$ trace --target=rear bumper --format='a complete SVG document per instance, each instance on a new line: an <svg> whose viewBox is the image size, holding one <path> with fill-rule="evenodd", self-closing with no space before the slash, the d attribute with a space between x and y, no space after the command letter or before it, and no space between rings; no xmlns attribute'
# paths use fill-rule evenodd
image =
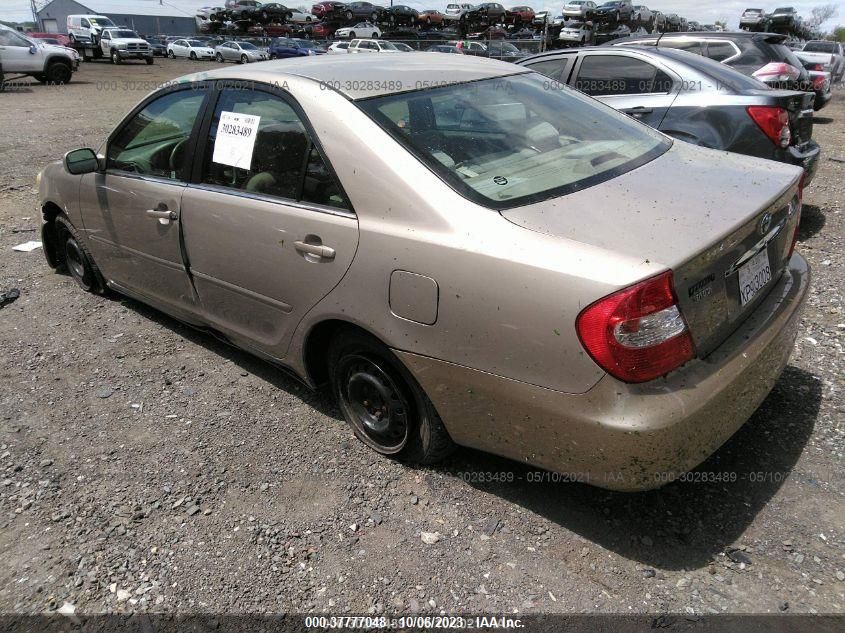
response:
<svg viewBox="0 0 845 633"><path fill-rule="evenodd" d="M704 461L742 426L768 394L789 360L798 329L800 313L810 285L810 269L805 259L796 253L773 289L741 327L707 358L693 361L663 378L639 385L624 384L606 375L586 394L565 394L407 352L396 352L429 395L455 443L476 448L563 474L568 478L615 490L633 491L660 487Z"/></svg>
<svg viewBox="0 0 845 633"><path fill-rule="evenodd" d="M806 187L813 179L818 168L821 151L820 147L816 142L811 140L801 148L791 146L786 150L783 161L803 168L805 172L804 186Z"/></svg>

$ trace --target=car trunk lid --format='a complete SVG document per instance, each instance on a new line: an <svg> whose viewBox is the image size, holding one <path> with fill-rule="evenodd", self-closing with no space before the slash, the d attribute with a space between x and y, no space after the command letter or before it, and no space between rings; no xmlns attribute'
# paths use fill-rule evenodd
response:
<svg viewBox="0 0 845 633"><path fill-rule="evenodd" d="M501 212L510 221L525 228L596 246L672 268L679 306L691 332L698 357L706 356L745 320L773 286L784 269L799 213L790 204L797 192L801 169L771 161L765 161L677 142L666 154L635 170L597 186L544 202ZM752 288L740 289L740 279Z"/></svg>

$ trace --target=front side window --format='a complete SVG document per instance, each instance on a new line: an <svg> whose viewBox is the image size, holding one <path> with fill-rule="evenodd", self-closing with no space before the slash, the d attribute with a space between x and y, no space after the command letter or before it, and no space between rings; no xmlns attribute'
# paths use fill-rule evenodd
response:
<svg viewBox="0 0 845 633"><path fill-rule="evenodd" d="M617 112L567 88L549 89L548 81L535 72L431 89L377 97L355 103L395 139L462 195L483 205L494 208L509 208L557 196L607 180L652 160L667 150L671 144L665 137Z"/></svg>
<svg viewBox="0 0 845 633"><path fill-rule="evenodd" d="M192 89L169 93L152 101L130 120L109 142L107 152L107 168L175 180L187 180L186 165L186 146L206 95L206 90Z"/></svg>
<svg viewBox="0 0 845 633"><path fill-rule="evenodd" d="M22 47L29 48L33 45L27 39L10 30L0 30L0 45L5 46Z"/></svg>
<svg viewBox="0 0 845 633"><path fill-rule="evenodd" d="M302 120L292 106L282 98L263 91L226 89L221 94L214 113L205 154L202 183L230 188L252 193L342 208L348 207L339 186L320 153L314 145ZM224 112L257 118L257 130L248 166L232 166L227 159L227 151L217 149L219 124Z"/></svg>

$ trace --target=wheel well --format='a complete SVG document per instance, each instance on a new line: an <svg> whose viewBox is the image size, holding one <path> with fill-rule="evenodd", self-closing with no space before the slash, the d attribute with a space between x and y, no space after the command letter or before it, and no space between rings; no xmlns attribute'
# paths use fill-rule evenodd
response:
<svg viewBox="0 0 845 633"><path fill-rule="evenodd" d="M45 222L42 232L43 250L51 267L58 268L63 263L61 259L61 253L58 247L58 233L55 222L58 215L62 213L62 209L56 204L48 201L42 208L42 216Z"/></svg>
<svg viewBox="0 0 845 633"><path fill-rule="evenodd" d="M340 330L356 330L370 336L374 335L365 329L346 321L335 319L319 322L311 329L305 341L304 350L304 361L307 377L317 386L327 383L329 375L328 360L328 351L332 340Z"/></svg>

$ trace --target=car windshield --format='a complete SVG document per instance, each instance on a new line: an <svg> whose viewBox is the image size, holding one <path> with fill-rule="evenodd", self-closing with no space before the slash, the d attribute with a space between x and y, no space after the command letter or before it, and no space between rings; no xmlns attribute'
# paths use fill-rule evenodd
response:
<svg viewBox="0 0 845 633"><path fill-rule="evenodd" d="M312 41L308 40L297 39L293 41L301 48L316 48L316 45Z"/></svg>
<svg viewBox="0 0 845 633"><path fill-rule="evenodd" d="M104 27L115 26L113 22L107 18L89 18L88 21L93 25Z"/></svg>
<svg viewBox="0 0 845 633"><path fill-rule="evenodd" d="M835 46L834 42L810 42L804 45L803 50L809 52L816 52L835 53Z"/></svg>
<svg viewBox="0 0 845 633"><path fill-rule="evenodd" d="M748 9L743 13L748 14L758 14L762 13L762 10L758 9Z"/></svg>
<svg viewBox="0 0 845 633"><path fill-rule="evenodd" d="M258 50L256 46L250 43L246 42L241 42L240 45L241 49L246 50Z"/></svg>
<svg viewBox="0 0 845 633"><path fill-rule="evenodd" d="M492 42L488 45L488 49L492 50L497 49L501 50L503 52L519 52L518 48L512 44L504 42Z"/></svg>
<svg viewBox="0 0 845 633"><path fill-rule="evenodd" d="M791 8L779 8L775 9L774 13L790 13L794 11L794 9L790 7Z"/></svg>
<svg viewBox="0 0 845 633"><path fill-rule="evenodd" d="M563 195L610 179L644 164L668 150L672 143L655 131L565 86L550 87L547 78L534 72L373 98L357 102L360 108L460 194L483 205L494 208L509 208Z"/></svg>
<svg viewBox="0 0 845 633"><path fill-rule="evenodd" d="M398 50L394 44L390 42L386 41L381 41L379 43L382 49L387 50Z"/></svg>
<svg viewBox="0 0 845 633"><path fill-rule="evenodd" d="M115 38L140 38L134 31L128 30L120 30L118 31L111 31L112 37Z"/></svg>
<svg viewBox="0 0 845 633"><path fill-rule="evenodd" d="M194 47L204 47L205 43L201 41L195 40L189 40L187 45Z"/></svg>
<svg viewBox="0 0 845 633"><path fill-rule="evenodd" d="M580 29L584 26L584 22L577 22L573 21L567 23L566 28L576 30Z"/></svg>

